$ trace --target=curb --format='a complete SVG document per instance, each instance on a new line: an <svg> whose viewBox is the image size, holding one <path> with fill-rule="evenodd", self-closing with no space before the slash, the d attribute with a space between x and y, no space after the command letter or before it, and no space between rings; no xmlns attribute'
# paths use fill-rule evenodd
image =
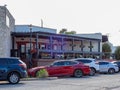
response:
<svg viewBox="0 0 120 90"><path fill-rule="evenodd" d="M57 77L47 77L45 78L24 78L20 80L23 81L28 81L41 80L55 80L59 78Z"/></svg>

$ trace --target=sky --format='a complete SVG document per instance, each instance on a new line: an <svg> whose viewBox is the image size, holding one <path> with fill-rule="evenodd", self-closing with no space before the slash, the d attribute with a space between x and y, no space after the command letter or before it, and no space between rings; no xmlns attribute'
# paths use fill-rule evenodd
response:
<svg viewBox="0 0 120 90"><path fill-rule="evenodd" d="M108 35L109 41L115 46L119 45L120 47L120 0L0 0L0 6L4 6L6 4L8 9L15 19L15 23L16 25L23 24L21 25L31 24L37 26L41 26L41 20L43 20L43 27L58 29L57 30L58 33L62 28L66 28L68 31L72 31L72 30L77 32L77 34L99 33L101 33L104 35Z"/></svg>

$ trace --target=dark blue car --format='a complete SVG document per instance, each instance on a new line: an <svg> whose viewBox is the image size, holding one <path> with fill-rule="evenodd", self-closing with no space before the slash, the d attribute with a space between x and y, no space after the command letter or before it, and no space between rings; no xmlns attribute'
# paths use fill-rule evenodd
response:
<svg viewBox="0 0 120 90"><path fill-rule="evenodd" d="M20 78L24 78L27 77L27 68L25 63L23 62L18 58L11 57L9 58L0 58L0 80L5 80L9 81L9 83L13 84L17 84L20 80Z"/></svg>

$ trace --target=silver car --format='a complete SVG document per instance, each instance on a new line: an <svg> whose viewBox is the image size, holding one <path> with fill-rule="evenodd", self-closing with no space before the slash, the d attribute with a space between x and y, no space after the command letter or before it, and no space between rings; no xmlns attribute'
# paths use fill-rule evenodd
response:
<svg viewBox="0 0 120 90"><path fill-rule="evenodd" d="M105 73L114 74L114 73L119 71L119 69L117 65L107 61L100 61L98 62L99 66L99 72L101 73Z"/></svg>

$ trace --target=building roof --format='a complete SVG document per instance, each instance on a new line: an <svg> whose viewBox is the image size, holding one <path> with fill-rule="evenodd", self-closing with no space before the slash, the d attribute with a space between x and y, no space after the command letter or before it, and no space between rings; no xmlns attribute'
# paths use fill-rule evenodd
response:
<svg viewBox="0 0 120 90"><path fill-rule="evenodd" d="M32 32L32 36L35 37L36 37L36 33L38 33L39 36L48 36L46 37L53 36L54 38L59 37L57 38L65 37L63 38L73 39L73 38L77 40L97 40L101 41L101 38L102 36L101 35L100 33L98 36L101 36L100 38L96 38L94 37L95 38L91 38L89 35L89 37L85 36L84 37L78 34L70 35L72 34L68 35L70 34L57 34L56 31L58 30L54 29L41 27L32 25L32 30L30 33L30 25L15 25L15 29L12 33L13 36L19 37L24 36L25 37L29 37L31 32ZM93 34L91 35L93 36ZM96 36L96 34L94 35Z"/></svg>
<svg viewBox="0 0 120 90"><path fill-rule="evenodd" d="M85 37L86 38L97 39L101 39L102 41L102 34L100 33L91 33L87 34L73 34L72 36Z"/></svg>
<svg viewBox="0 0 120 90"><path fill-rule="evenodd" d="M57 30L55 29L48 28L36 26L32 25L31 29L32 28L31 32L41 32L54 33L55 34ZM30 26L31 25L15 25L15 30L12 32L30 32Z"/></svg>

